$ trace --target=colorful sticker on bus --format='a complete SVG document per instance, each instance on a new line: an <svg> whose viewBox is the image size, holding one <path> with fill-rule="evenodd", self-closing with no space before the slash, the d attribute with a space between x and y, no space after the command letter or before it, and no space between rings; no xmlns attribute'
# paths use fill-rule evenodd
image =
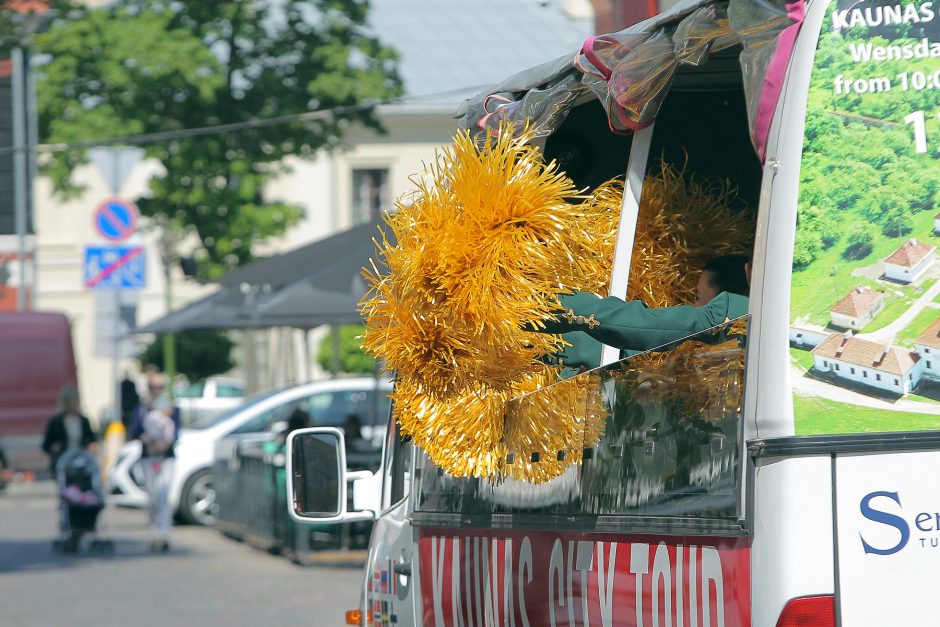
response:
<svg viewBox="0 0 940 627"><path fill-rule="evenodd" d="M791 296L790 357L793 380L795 430L798 435L940 429L940 163L940 3L836 0L829 7L818 43L810 89L802 161Z"/></svg>
<svg viewBox="0 0 940 627"><path fill-rule="evenodd" d="M420 531L419 544L423 625L434 627L457 627L477 625L548 626L585 627L591 626L684 625L739 627L750 625L750 550L747 538L630 536L626 535L516 531L426 530Z"/></svg>

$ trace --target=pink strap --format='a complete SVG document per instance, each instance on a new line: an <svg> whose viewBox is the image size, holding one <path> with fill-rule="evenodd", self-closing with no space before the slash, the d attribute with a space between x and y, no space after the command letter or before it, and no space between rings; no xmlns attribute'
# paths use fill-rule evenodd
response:
<svg viewBox="0 0 940 627"><path fill-rule="evenodd" d="M491 94L484 99L483 104L483 110L487 113L478 120L477 125L481 130L486 130L486 122L502 107L513 102L513 101L499 94ZM491 112L489 109L490 105L493 100L503 101L503 104L496 106Z"/></svg>
<svg viewBox="0 0 940 627"><path fill-rule="evenodd" d="M765 159L770 126L783 85L787 68L791 54L795 45L797 36L805 17L805 11L804 0L792 0L786 4L787 16L795 22L782 31L778 38L774 53L769 63L762 86L755 117L754 128L755 146L762 163Z"/></svg>
<svg viewBox="0 0 940 627"><path fill-rule="evenodd" d="M597 36L592 36L587 38L582 46L581 52L600 73L600 76L606 81L610 80L612 73L611 68L601 61L595 51L595 43L598 38ZM579 64L579 69L586 73L597 75L595 72L591 72Z"/></svg>

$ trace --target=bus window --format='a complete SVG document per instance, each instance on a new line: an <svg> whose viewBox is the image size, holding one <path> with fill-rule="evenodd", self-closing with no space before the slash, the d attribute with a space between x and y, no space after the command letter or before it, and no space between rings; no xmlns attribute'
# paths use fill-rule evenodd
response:
<svg viewBox="0 0 940 627"><path fill-rule="evenodd" d="M448 476L421 454L416 511L438 515L456 511L480 515L529 513L598 516L632 516L706 518L734 525L738 517L740 482L741 417L744 389L747 316L652 351L633 356L511 401L506 420L526 420L526 404L537 407L545 397L565 397L557 392L564 386L588 386L607 411L599 432L585 433L578 442L584 460L580 466L572 463L560 477L541 484L509 479L500 482ZM536 464L561 459L571 451L517 451L510 452L512 464Z"/></svg>

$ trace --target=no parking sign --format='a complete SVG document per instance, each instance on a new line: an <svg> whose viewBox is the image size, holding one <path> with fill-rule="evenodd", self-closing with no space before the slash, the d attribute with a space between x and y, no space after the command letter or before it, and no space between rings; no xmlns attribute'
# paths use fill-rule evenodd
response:
<svg viewBox="0 0 940 627"><path fill-rule="evenodd" d="M136 229L139 213L135 205L128 201L117 199L110 199L100 204L94 212L94 222L97 232L104 238L110 241L123 241L132 235Z"/></svg>

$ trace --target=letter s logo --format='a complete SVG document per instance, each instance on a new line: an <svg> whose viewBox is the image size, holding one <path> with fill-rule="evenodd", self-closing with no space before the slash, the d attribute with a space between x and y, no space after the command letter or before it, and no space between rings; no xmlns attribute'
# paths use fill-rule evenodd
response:
<svg viewBox="0 0 940 627"><path fill-rule="evenodd" d="M910 536L909 526L904 519L896 515L881 511L873 508L870 504L873 498L882 497L891 499L901 506L900 500L897 492L875 491L864 496L860 502L860 509L863 516L872 521L893 527L900 532L900 540L895 546L885 549L876 548L868 544L860 534L864 552L880 555L891 555L899 551L906 546Z"/></svg>

